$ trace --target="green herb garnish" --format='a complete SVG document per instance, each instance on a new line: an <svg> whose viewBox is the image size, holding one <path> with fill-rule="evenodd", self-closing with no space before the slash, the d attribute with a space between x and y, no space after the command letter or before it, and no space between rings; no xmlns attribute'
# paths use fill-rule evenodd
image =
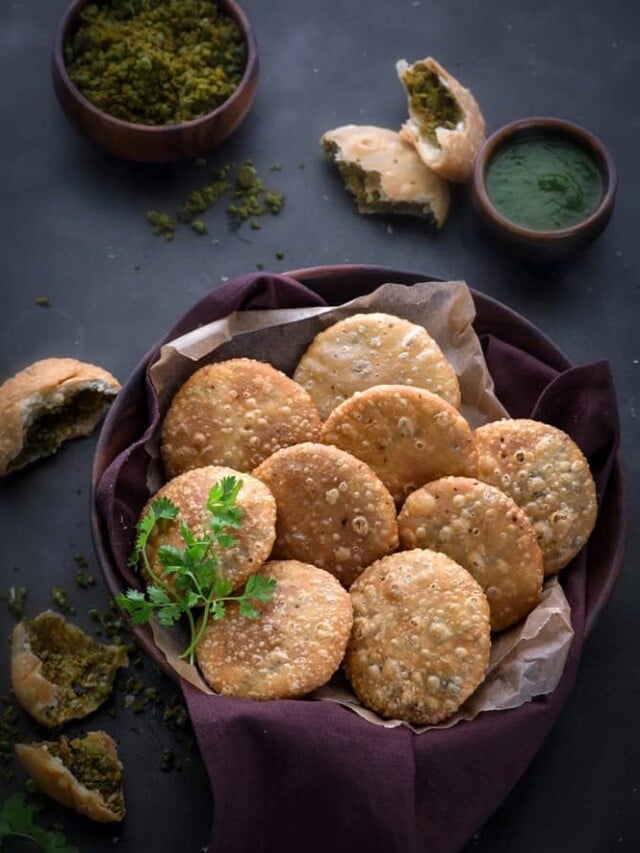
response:
<svg viewBox="0 0 640 853"><path fill-rule="evenodd" d="M23 838L35 842L44 853L80 853L77 847L68 844L66 839L62 832L52 829L48 829L35 822L35 815L43 807L38 803L31 802L24 794L18 793L9 797L4 803L0 812L0 850L4 845L4 841L11 837Z"/></svg>
<svg viewBox="0 0 640 853"><path fill-rule="evenodd" d="M138 534L129 564L136 566L141 560L146 574L153 581L144 592L130 588L115 600L129 616L133 624L145 624L154 616L162 626L172 627L184 616L189 625L190 641L181 656L193 665L195 658L195 651L210 619L216 620L224 617L226 602L238 601L240 615L251 620L261 615L251 602L268 602L272 598L275 580L256 574L250 577L241 593L232 596L233 586L231 581L220 576L218 550L233 547L236 538L228 531L240 528L243 512L236 502L243 480L230 476L213 485L208 496L204 521L204 531L201 536L195 535L184 522L180 521L179 528L185 547L181 549L171 545L161 545L158 549L158 558L162 571L161 576L153 569L147 553L149 539L156 525L163 520L169 521L177 519L180 509L167 498L158 498L136 525ZM202 608L199 623L193 611Z"/></svg>

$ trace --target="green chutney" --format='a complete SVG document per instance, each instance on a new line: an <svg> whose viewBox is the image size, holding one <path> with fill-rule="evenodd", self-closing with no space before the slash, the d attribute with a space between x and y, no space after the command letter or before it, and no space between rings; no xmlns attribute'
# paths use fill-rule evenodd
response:
<svg viewBox="0 0 640 853"><path fill-rule="evenodd" d="M552 231L571 227L583 221L598 207L603 195L603 181L601 173L594 160L584 148L564 137L538 134L516 139L501 146L490 159L486 172L485 180L488 196L498 212L516 225L539 231Z"/></svg>

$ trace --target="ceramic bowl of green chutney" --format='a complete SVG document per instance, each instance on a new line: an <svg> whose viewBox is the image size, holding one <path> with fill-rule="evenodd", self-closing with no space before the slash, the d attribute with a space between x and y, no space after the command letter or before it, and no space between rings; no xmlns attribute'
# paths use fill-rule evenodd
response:
<svg viewBox="0 0 640 853"><path fill-rule="evenodd" d="M259 65L256 39L246 15L233 0L115 0L73 0L61 20L56 33L51 66L54 89L60 105L71 122L91 140L112 155L139 162L170 162L204 155L230 136L244 120L256 95Z"/></svg>
<svg viewBox="0 0 640 853"><path fill-rule="evenodd" d="M518 120L503 127L490 136L479 153L475 165L472 188L474 207L488 233L512 254L523 260L536 263L552 263L565 260L588 246L602 233L610 218L614 207L617 181L614 161L603 143L589 131L564 119L538 117Z"/></svg>

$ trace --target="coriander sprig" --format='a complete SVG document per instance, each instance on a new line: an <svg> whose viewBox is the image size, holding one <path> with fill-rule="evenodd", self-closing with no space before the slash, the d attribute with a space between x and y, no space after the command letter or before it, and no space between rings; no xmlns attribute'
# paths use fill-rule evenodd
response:
<svg viewBox="0 0 640 853"><path fill-rule="evenodd" d="M69 844L61 831L44 827L37 823L35 816L42 808L42 804L28 799L24 794L17 793L12 795L5 801L0 809L0 849L4 848L4 841L13 837L31 841L37 844L44 853L79 853L78 848Z"/></svg>
<svg viewBox="0 0 640 853"><path fill-rule="evenodd" d="M243 481L230 475L215 483L209 492L203 517L203 533L198 537L183 520L179 520L179 529L184 548L166 544L158 547L157 556L163 573L158 574L151 565L147 551L150 536L160 521L178 519L179 508L166 497L155 500L137 525L137 538L129 563L137 566L141 559L147 576L153 581L144 592L130 588L115 599L135 624L145 624L154 616L162 626L171 627L184 616L189 624L190 640L181 656L193 664L196 648L210 620L224 618L226 602L238 601L240 616L251 619L259 618L260 612L252 602L268 602L272 598L275 580L259 574L250 575L243 592L233 595L233 583L219 574L219 551L232 547L236 541L232 531L240 528L244 512L236 503ZM196 609L202 610L199 620L193 614Z"/></svg>

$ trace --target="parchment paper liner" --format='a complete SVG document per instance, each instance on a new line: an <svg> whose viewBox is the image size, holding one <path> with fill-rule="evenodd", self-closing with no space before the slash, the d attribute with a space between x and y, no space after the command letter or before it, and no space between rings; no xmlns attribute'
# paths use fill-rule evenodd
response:
<svg viewBox="0 0 640 853"><path fill-rule="evenodd" d="M159 360L150 368L150 376L159 398L160 411L164 414L176 390L193 372L205 363L243 356L269 362L290 376L313 337L324 328L355 312L379 311L393 314L423 325L435 339L458 374L462 396L461 411L473 427L509 415L496 398L479 341L472 326L475 313L472 297L464 282L431 282L407 287L387 283L370 294L337 307L236 312L223 319L201 327L163 346ZM573 635L569 604L557 579L547 580L540 603L523 622L493 638L490 662L486 679L456 714L437 726L414 726L400 720L385 720L361 705L348 687L343 687L336 679L310 694L310 698L336 702L348 707L373 724L385 727L406 726L417 734L433 728L448 728L463 720L472 720L479 712L517 707L535 697L552 692L560 680ZM201 691L212 694L196 668L179 659L186 637L180 629L167 630L152 622L155 643L176 673ZM159 457L159 436L154 436L145 447L151 458L147 480L152 493L163 483Z"/></svg>

